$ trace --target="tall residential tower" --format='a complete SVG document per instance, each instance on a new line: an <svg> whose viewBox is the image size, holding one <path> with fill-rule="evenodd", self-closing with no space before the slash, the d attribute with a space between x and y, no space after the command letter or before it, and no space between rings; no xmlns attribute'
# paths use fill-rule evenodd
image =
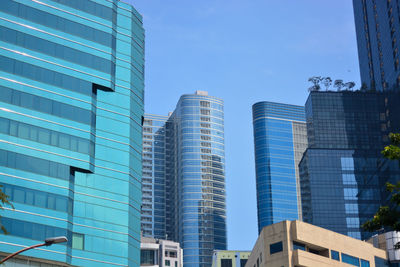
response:
<svg viewBox="0 0 400 267"><path fill-rule="evenodd" d="M0 182L15 208L2 211L2 223L8 231L9 235L0 234L0 256L15 252L23 247L39 243L48 237L64 235L70 239L68 243L54 245L48 248L28 251L23 255L31 257L30 264L43 261L56 265L93 266L140 266L140 233L142 126L144 85L144 34L141 15L131 6L119 1L60 0L22 1L1 0L0 8Z"/></svg>
<svg viewBox="0 0 400 267"><path fill-rule="evenodd" d="M225 182L224 125L223 100L210 96L205 91L196 91L196 93L181 96L173 113L166 117L151 115L145 115L143 138L143 178L145 182L143 187L142 229L145 236L171 239L180 243L183 249L183 262L186 267L211 267L213 250L226 250L226 215Z"/></svg>
<svg viewBox="0 0 400 267"><path fill-rule="evenodd" d="M256 172L258 223L259 233L265 226L285 220L295 220L301 217L301 209L300 190L298 166L303 153L307 146L305 115L304 107L300 106L269 102L259 102L253 105L253 118Z"/></svg>

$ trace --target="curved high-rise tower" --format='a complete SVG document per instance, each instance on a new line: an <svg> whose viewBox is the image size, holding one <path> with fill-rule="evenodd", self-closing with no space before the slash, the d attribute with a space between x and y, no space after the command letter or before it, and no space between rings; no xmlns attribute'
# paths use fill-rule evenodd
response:
<svg viewBox="0 0 400 267"><path fill-rule="evenodd" d="M152 236L151 227L154 226L153 236L157 238L167 238L180 242L184 252L183 260L186 267L211 267L213 249L226 249L226 215L225 180L224 125L223 101L217 97L208 96L207 92L198 91L194 94L183 95L178 102L175 110L168 118L162 128L155 126L158 117L151 115L146 115L144 137L144 154L146 161L142 164L146 170L144 179L149 182L153 181L153 188L149 183L143 185L144 204L147 200L154 202L148 204L142 211L142 229L144 235ZM165 224L165 233L161 229L160 220ZM164 168L160 168L158 163L165 160ZM161 149L159 140L165 140L165 144ZM155 153L156 149L160 151L165 151L165 154ZM150 160L152 153L154 154L154 160ZM166 171L163 175L160 170ZM151 207L154 214L152 218ZM151 191L154 195L151 199ZM159 171L154 171L157 167ZM159 190L163 188L164 192Z"/></svg>
<svg viewBox="0 0 400 267"><path fill-rule="evenodd" d="M195 95L183 95L180 99L174 112L171 117L174 123L175 131L176 157L176 183L177 187L176 216L178 229L177 236L184 250L184 263L186 267L193 266L211 266L213 249L226 249L226 215L225 192L225 169L223 100L209 96L204 92L197 91Z"/></svg>

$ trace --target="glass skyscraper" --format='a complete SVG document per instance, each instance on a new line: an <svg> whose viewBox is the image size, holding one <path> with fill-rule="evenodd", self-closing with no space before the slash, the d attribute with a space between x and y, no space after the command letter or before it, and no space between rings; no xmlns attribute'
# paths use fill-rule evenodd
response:
<svg viewBox="0 0 400 267"><path fill-rule="evenodd" d="M253 118L256 174L257 196L258 224L259 233L265 226L285 220L295 220L301 218L301 209L300 190L298 164L307 146L307 142L305 118L305 112L304 107L286 104L267 102L259 102L253 105Z"/></svg>
<svg viewBox="0 0 400 267"><path fill-rule="evenodd" d="M388 135L390 131L397 128L399 123L391 113L391 107L400 101L400 93L380 92L358 92L343 91L341 92L311 92L306 103L306 114L308 141L308 147L300 163L301 191L303 215L304 221L356 238L368 238L371 234L361 230L360 225L368 219L372 218L381 203L381 194L378 180L372 178L376 173L382 157L380 152L388 142Z"/></svg>
<svg viewBox="0 0 400 267"><path fill-rule="evenodd" d="M395 89L400 91L400 65L399 61L400 57L400 0L353 0L354 13L357 38L361 80L366 89L375 89L379 91Z"/></svg>
<svg viewBox="0 0 400 267"><path fill-rule="evenodd" d="M66 235L69 243L54 245L48 248L28 251L23 255L31 257L32 264L43 259L54 264L70 264L76 266L140 266L140 235L142 132L144 81L144 33L141 16L131 5L115 0L105 1L71 0L14 1L2 0L0 6L0 182L15 208L6 207L1 213L1 221L10 235L0 235L0 252L4 255L17 251L23 247L39 243L48 237Z"/></svg>
<svg viewBox="0 0 400 267"><path fill-rule="evenodd" d="M196 93L181 96L173 113L168 116L164 125L162 123L166 117L150 115L145 115L143 138L143 159L147 161L143 163L144 179L150 183L143 183L143 205L147 204L145 197L153 200L153 215L150 214L150 206L142 207L142 229L144 235L159 237L164 236L180 243L183 249L183 261L185 266L211 267L213 250L217 249L222 250L226 249L226 211L225 186L224 123L223 100L210 96L205 91L196 91ZM153 190L152 196L144 194ZM149 229L154 225L153 234ZM148 220L153 216L153 221ZM161 223L165 223L164 228Z"/></svg>
<svg viewBox="0 0 400 267"><path fill-rule="evenodd" d="M146 114L144 119L143 130L143 156L142 163L143 167L142 188L142 221L141 223L142 235L148 237L153 237L159 239L165 239L167 234L166 229L166 196L168 193L166 189L166 134L165 130L168 117L166 116L154 115Z"/></svg>

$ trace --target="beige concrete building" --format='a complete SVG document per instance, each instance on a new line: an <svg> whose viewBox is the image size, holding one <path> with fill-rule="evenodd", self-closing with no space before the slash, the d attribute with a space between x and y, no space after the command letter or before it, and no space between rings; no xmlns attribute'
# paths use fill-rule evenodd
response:
<svg viewBox="0 0 400 267"><path fill-rule="evenodd" d="M212 263L212 267L244 267L251 252L251 251L226 250L215 250L213 253Z"/></svg>
<svg viewBox="0 0 400 267"><path fill-rule="evenodd" d="M375 247L372 244L362 241L328 230L306 223L298 221L285 221L264 227L259 236L248 260L245 267L303 267L326 267L341 266L380 267L387 266L387 255L386 251Z"/></svg>

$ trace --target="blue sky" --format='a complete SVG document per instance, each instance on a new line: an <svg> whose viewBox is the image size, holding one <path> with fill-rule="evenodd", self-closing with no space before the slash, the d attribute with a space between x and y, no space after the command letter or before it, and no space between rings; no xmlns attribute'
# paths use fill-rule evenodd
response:
<svg viewBox="0 0 400 267"><path fill-rule="evenodd" d="M304 105L308 94L307 89L311 84L307 82L308 78L316 75L356 82L356 88L360 87L357 50L352 5L352 0L200 0L128 0L143 16L146 33L145 106L145 113L166 115L173 110L180 96L198 90L208 91L210 95L222 98L225 102L226 173L228 249L251 250L257 238L257 218L254 155L251 106L257 101L272 101L291 104Z"/></svg>

